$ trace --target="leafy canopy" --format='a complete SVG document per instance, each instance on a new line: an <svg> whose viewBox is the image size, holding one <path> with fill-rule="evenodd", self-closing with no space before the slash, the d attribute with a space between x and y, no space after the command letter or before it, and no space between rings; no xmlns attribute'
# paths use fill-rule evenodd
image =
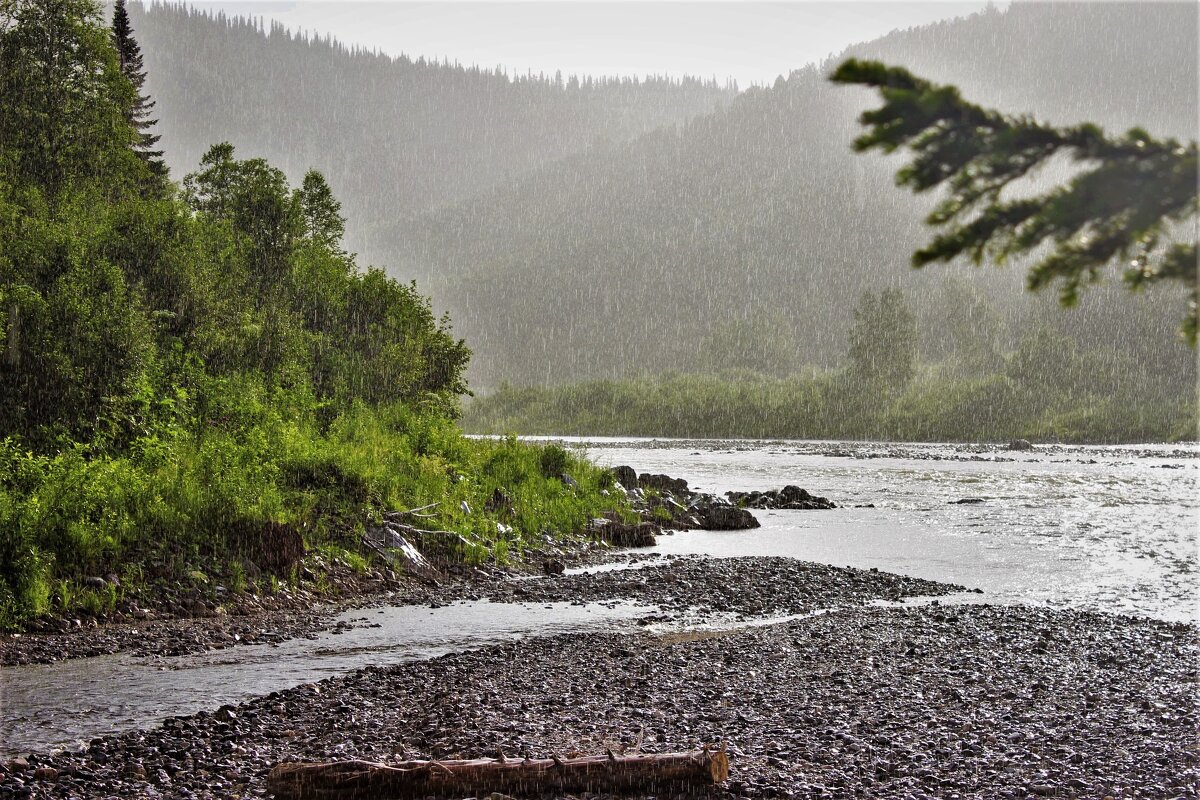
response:
<svg viewBox="0 0 1200 800"><path fill-rule="evenodd" d="M915 268L967 254L976 265L989 257L999 262L1049 246L1049 250L1031 269L1026 283L1034 291L1058 281L1061 303L1073 306L1083 285L1097 282L1105 268L1121 266L1123 281L1134 291L1164 280L1180 281L1191 290L1189 310L1181 331L1194 348L1200 316L1197 293L1197 144L1156 139L1137 127L1114 139L1092 123L1057 129L1024 116L1010 116L966 102L955 87L937 85L880 62L849 59L831 75L832 82L878 88L885 104L862 115L859 120L869 130L854 141L855 151L879 150L887 154L906 147L916 155L897 173L897 184L921 192L944 185L950 193L927 218L927 224L945 227L929 244L912 254ZM1038 195L1013 197L1010 189L1062 152L1082 166L1070 181Z"/></svg>

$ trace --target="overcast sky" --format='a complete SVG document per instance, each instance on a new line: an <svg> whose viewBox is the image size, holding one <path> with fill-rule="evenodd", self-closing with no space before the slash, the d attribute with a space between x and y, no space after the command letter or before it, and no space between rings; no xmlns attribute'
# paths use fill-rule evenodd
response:
<svg viewBox="0 0 1200 800"><path fill-rule="evenodd" d="M303 0L299 2L193 2L194 7L277 20L292 29L332 35L339 40L396 55L422 56L490 68L501 66L511 73L562 71L564 75L688 75L737 80L740 87L771 82L778 76L842 50L846 45L875 38L890 31L982 10L984 2L669 2L626 0L619 2L414 2L330 0Z"/></svg>

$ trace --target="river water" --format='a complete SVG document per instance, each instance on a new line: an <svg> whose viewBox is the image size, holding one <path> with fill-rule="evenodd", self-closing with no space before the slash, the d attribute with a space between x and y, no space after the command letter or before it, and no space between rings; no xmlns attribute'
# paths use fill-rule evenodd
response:
<svg viewBox="0 0 1200 800"><path fill-rule="evenodd" d="M590 439L570 439L599 463L686 478L692 487L715 493L775 488L794 483L843 507L828 511L755 511L763 528L742 532L691 532L662 538L657 550L664 553L701 553L715 556L778 555L839 565L869 567L983 589L982 602L1019 603L1140 615L1175 621L1197 621L1200 511L1200 445L1048 446L1022 452L972 445Z"/></svg>
<svg viewBox="0 0 1200 800"><path fill-rule="evenodd" d="M652 552L714 556L771 555L896 572L983 589L979 602L1029 603L1196 622L1200 469L1200 446L1046 447L1022 453L970 446L620 439L566 439L598 462L686 478L692 487L712 492L778 488L792 483L837 502L840 508L827 511L756 511L762 528L743 532L686 532L662 537ZM656 609L622 603L503 605L479 601L432 609L415 607L356 610L342 616L353 628L273 646L249 646L179 658L139 658L127 654L0 670L0 755L61 746L79 746L91 737L217 706L374 664L397 663L507 639L624 624ZM983 502L957 504L969 497Z"/></svg>

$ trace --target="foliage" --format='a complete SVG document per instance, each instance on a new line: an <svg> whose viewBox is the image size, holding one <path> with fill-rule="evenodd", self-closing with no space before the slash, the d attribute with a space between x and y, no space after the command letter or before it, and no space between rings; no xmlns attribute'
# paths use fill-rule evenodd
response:
<svg viewBox="0 0 1200 800"><path fill-rule="evenodd" d="M694 438L845 439L913 441L1008 441L1012 439L1100 443L1195 440L1200 413L1193 385L1180 385L1128 358L1093 349L1053 328L1039 327L1020 339L1012 353L1002 354L994 372L961 374L955 361L922 365L907 386L893 391L866 391L849 369L821 371L783 379L760 374L683 375L581 383L554 387L504 387L469 404L464 411L464 428L479 433L496 433L660 436Z"/></svg>
<svg viewBox="0 0 1200 800"><path fill-rule="evenodd" d="M52 608L52 598L76 591L79 577L125 572L134 565L148 565L153 580L212 570L231 584L246 580L246 565L235 558L230 533L238 522L287 522L302 530L310 546L346 550L343 560L354 566L363 525L386 510L438 503L424 525L461 532L465 542L461 557L481 560L502 553L512 557L550 537L581 536L589 519L614 506L615 497L606 496L607 475L577 455L552 445L530 446L511 440L468 440L442 415L417 412L402 403L374 406L356 402L324 425L320 403L310 392L269 389L258 377L210 380L175 423L154 428L123 451L96 453L81 445L53 455L30 452L11 439L0 443L0 561L0 628ZM505 507L488 504L497 489L509 499ZM219 425L198 416L200 407L218 415ZM576 483L567 486L560 475L568 473ZM547 463L561 471L547 477Z"/></svg>
<svg viewBox="0 0 1200 800"><path fill-rule="evenodd" d="M115 193L125 189L146 169L131 150L135 132L125 123L125 114L135 101L135 92L121 71L98 5L92 0L14 0L0 6L0 97L4 97L4 113L0 115L0 168L18 185L37 185L51 199L74 183L90 183Z"/></svg>
<svg viewBox="0 0 1200 800"><path fill-rule="evenodd" d="M916 321L901 292L895 289L885 289L876 294L863 290L853 311L853 323L850 330L849 371L851 378L863 386L892 389L901 389L909 383L914 375L917 352L917 332Z"/></svg>
<svg viewBox="0 0 1200 800"><path fill-rule="evenodd" d="M830 76L834 82L878 88L885 104L859 118L869 130L853 142L856 151L879 150L888 154L907 147L915 157L897 173L896 182L919 193L943 185L949 193L926 218L929 225L950 227L912 255L914 267L967 255L976 265L988 258L997 262L1050 247L1028 273L1028 287L1036 290L1058 282L1061 303L1074 306L1081 286L1098 281L1102 271L1113 265L1121 268L1123 281L1133 290L1164 280L1180 282L1191 291L1190 312L1183 325L1184 336L1195 347L1200 311L1197 300L1197 242L1194 238L1199 208L1197 142L1183 144L1173 139L1156 139L1137 127L1118 138L1107 137L1094 123L1058 128L1024 117L1013 117L966 102L955 87L937 85L880 62L849 59ZM1062 153L1082 165L1069 182L1041 194L1013 196L1025 180Z"/></svg>
<svg viewBox="0 0 1200 800"><path fill-rule="evenodd" d="M110 34L90 0L19 0L0 8L0 348L0 629L53 610L110 611L121 592L88 588L85 577L117 574L124 592L171 580L207 587L210 574L237 588L258 579L245 544L268 524L295 526L309 546L345 552L342 561L361 569L360 529L384 511L438 503L429 525L461 533L460 558L502 558L550 536L577 536L590 518L615 505L602 472L563 449L464 439L455 422L469 351L412 285L399 284L377 269L361 270L343 246L341 206L320 174L311 170L297 189L265 159L239 160L228 142L212 146L178 193L155 169L138 47L120 12Z"/></svg>
<svg viewBox="0 0 1200 800"><path fill-rule="evenodd" d="M917 317L927 318L939 303L945 269L911 274L909 255L930 237L921 220L935 199L891 191L894 168L888 160L857 157L847 145L871 96L828 83L829 63L797 69L772 88L750 88L710 112L703 102L687 108L647 85L631 90L619 112L599 93L567 91L543 104L533 86L483 85L483 77L433 64L423 73L413 65L336 52L336 45L272 35L235 22L217 25L170 6L150 6L138 32L155 29L164 41L214 54L203 68L212 101L195 103L195 85L175 81L172 107L188 115L171 133L198 153L212 139L208 108L239 130L239 148L253 148L297 178L309 164L322 168L334 188L354 187L344 200L355 225L350 248L405 270L447 310L477 355L468 374L477 390L492 390L505 380L520 385L621 377L634 368L648 373L709 368L709 337L717 323L766 317L799 356L781 371L840 364L852 308L862 287L902 286ZM1058 120L1091 119L1119 131L1140 120L1149 130L1192 139L1197 126L1196 3L1010 3L1002 12L959 17L853 46L853 54L908 65L920 75L958 83L981 98L1000 91L1007 106ZM1080 325L1101 321L1112 329L1155 328L1160 342L1171 335L1186 307L1186 287L1173 282L1157 291L1155 303L1128 303L1121 293L1086 292L1068 318ZM953 272L981 293L1000 322L1014 328L1043 303L1041 296L1016 290L1023 274L1013 269ZM604 145L563 148L580 128L559 114L559 100L583 117L602 112ZM639 120L638 138L628 142L619 124L640 119L650 96L677 115L674 124ZM247 80L264 50L283 65L264 82ZM162 74L194 74L191 60L163 58ZM541 127L526 125L540 114L559 141L547 144ZM301 122L280 138L279 125L293 113ZM411 95L381 97L394 85L413 86ZM1118 350L1128 343L1122 330L1108 340ZM363 113L396 117L365 124ZM485 130L497 149L481 152ZM379 138L377 131L403 131L405 135ZM738 368L712 359L712 369Z"/></svg>

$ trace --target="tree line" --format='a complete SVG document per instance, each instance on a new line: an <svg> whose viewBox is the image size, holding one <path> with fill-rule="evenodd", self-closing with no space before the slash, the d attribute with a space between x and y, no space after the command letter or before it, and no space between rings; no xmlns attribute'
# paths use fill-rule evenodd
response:
<svg viewBox="0 0 1200 800"><path fill-rule="evenodd" d="M1114 373L1112 356L1081 345L1057 309L1047 308L1045 315L1009 346L989 305L967 285L951 283L944 297L945 313L932 331L914 310L908 295L898 289L863 290L851 310L844 366L790 370L765 355L787 355L781 346L762 347L772 323L720 326L707 343L719 356L707 368L547 386L506 385L466 405L463 427L477 433L521 432L527 434L732 438L1000 442L1021 438L1045 442L1106 443L1194 440L1200 413L1188 375L1158 375L1153 367L1126 358ZM930 337L947 349L935 361L921 357L921 342Z"/></svg>
<svg viewBox="0 0 1200 800"><path fill-rule="evenodd" d="M312 547L355 551L363 523L386 508L444 502L432 522L463 532L455 553L464 558L501 557L531 535L577 532L601 510L601 472L568 456L574 488L542 469L539 448L464 440L454 422L470 351L413 285L395 281L378 268L361 269L343 242L347 222L323 174L310 169L296 185L263 158L244 158L228 141L212 145L179 184L172 182L158 142L144 61L123 1L117 3L110 26L93 0L17 0L0 8L0 409L0 629L52 610L110 612L125 594L208 571L227 581L261 573L261 590L296 573L265 574L269 525L286 526ZM513 500L504 524L478 509L501 488Z"/></svg>

